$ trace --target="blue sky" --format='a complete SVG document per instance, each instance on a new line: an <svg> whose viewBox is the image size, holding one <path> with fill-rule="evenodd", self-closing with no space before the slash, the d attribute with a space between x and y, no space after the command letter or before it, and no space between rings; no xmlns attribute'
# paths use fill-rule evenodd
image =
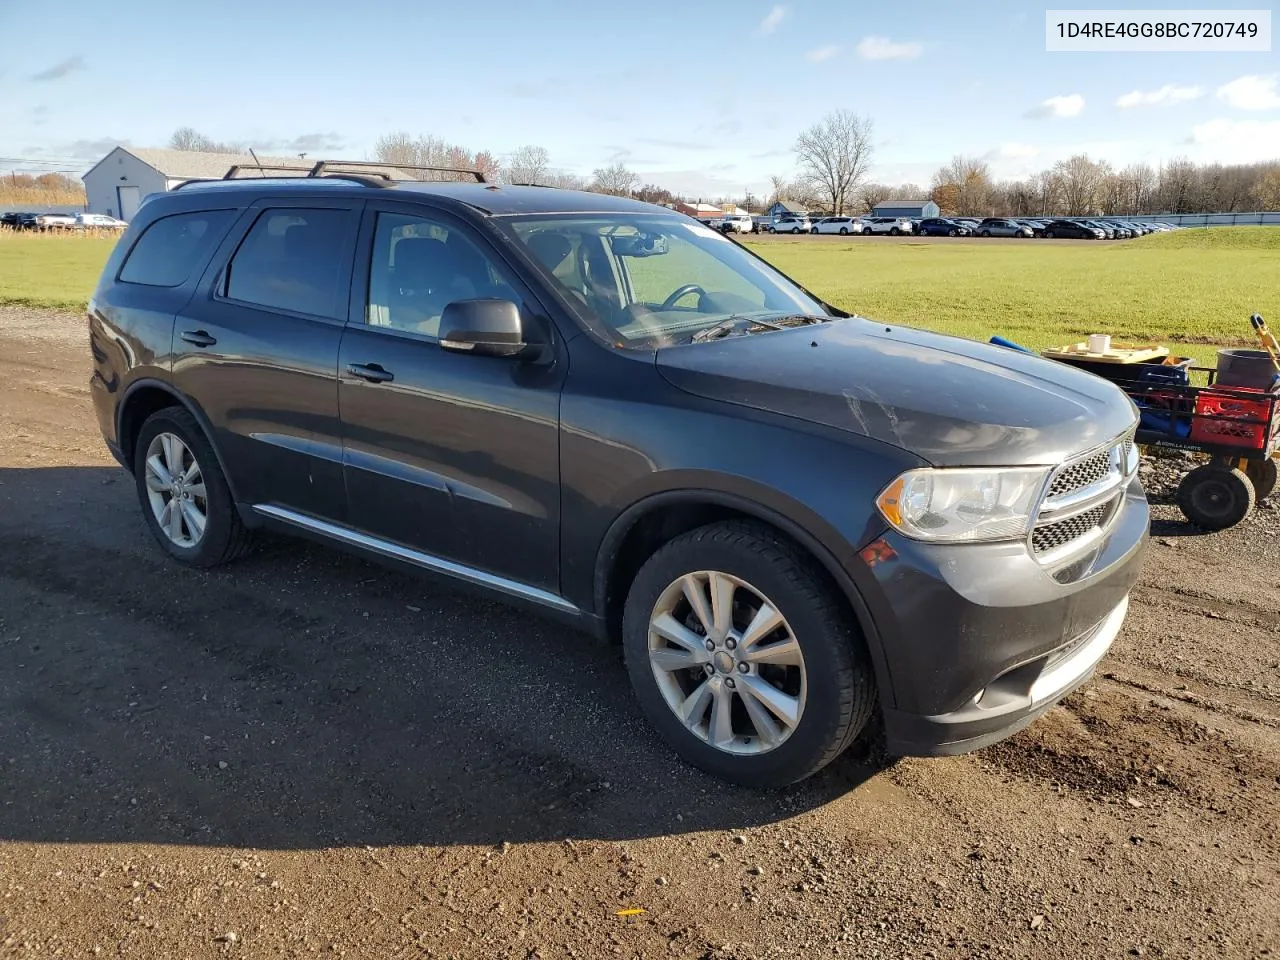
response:
<svg viewBox="0 0 1280 960"><path fill-rule="evenodd" d="M769 175L792 173L795 134L834 108L849 108L874 119L877 143L873 176L890 183L927 182L933 170L955 153L986 156L999 176L1024 175L1080 150L1118 165L1179 156L1227 162L1280 159L1280 53L1046 53L1043 6L1019 2L796 0L779 5L735 0L649 0L641 5L573 0L379 4L226 0L210 6L154 0L74 0L55 4L0 1L0 36L8 40L0 67L0 158L48 158L84 169L115 142L162 147L175 127L189 125L218 140L249 141L262 152L353 158L367 156L378 135L396 130L432 135L501 155L529 142L547 147L554 166L579 173L620 159L646 179L692 195L767 191ZM1214 7L1207 0L1183 5L1124 3L1124 7Z"/></svg>

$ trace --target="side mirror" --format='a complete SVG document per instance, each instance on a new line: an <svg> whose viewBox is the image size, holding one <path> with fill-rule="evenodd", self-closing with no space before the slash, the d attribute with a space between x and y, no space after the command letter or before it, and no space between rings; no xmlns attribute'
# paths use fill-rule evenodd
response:
<svg viewBox="0 0 1280 960"><path fill-rule="evenodd" d="M472 299L452 302L445 307L441 317L438 334L440 347L446 350L480 356L512 358L523 356L531 346L525 342L520 308L512 301L501 299Z"/></svg>

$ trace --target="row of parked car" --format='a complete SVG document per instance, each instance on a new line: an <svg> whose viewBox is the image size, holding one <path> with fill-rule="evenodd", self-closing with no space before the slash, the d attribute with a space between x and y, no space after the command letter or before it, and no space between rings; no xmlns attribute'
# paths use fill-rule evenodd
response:
<svg viewBox="0 0 1280 960"><path fill-rule="evenodd" d="M16 230L32 230L41 232L88 229L121 231L127 226L127 222L102 214L82 213L75 214L57 213L8 212L0 215L0 229L4 228Z"/></svg>
<svg viewBox="0 0 1280 960"><path fill-rule="evenodd" d="M834 216L815 219L802 215L785 215L762 227L758 222L752 232L759 232L763 229L770 233L864 235L897 235L1088 239L1125 239L1178 228L1165 222L1106 217L1034 218L969 217L921 218L879 216Z"/></svg>

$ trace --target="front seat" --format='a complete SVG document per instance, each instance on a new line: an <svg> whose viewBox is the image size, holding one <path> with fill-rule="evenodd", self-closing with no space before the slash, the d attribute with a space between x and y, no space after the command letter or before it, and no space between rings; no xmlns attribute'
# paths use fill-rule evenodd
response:
<svg viewBox="0 0 1280 960"><path fill-rule="evenodd" d="M394 286L390 293L390 322L393 327L434 336L438 335L439 321L445 306L457 300L474 298L477 294L474 285L459 269L452 253L443 241L429 237L402 238L395 246Z"/></svg>

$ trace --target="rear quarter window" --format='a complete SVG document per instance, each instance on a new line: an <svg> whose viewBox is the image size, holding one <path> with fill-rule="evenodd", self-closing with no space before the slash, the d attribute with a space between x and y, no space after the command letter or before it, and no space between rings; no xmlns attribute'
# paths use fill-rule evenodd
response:
<svg viewBox="0 0 1280 960"><path fill-rule="evenodd" d="M121 282L161 287L178 287L185 283L223 237L238 212L234 210L214 210L170 215L157 220L148 227L131 249L118 275Z"/></svg>

